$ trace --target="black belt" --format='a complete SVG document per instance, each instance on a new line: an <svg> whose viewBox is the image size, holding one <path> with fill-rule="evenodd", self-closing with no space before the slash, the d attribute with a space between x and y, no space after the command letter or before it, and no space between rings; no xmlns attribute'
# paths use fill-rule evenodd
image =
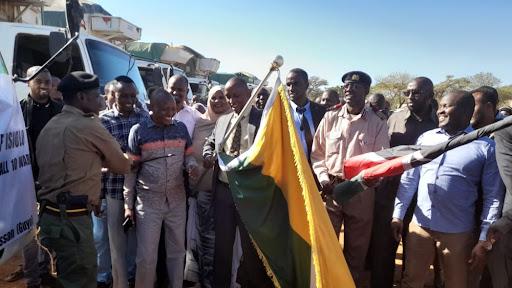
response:
<svg viewBox="0 0 512 288"><path fill-rule="evenodd" d="M329 174L328 174L331 184L336 185L337 185L345 181L346 180L341 177L342 176L337 176Z"/></svg>

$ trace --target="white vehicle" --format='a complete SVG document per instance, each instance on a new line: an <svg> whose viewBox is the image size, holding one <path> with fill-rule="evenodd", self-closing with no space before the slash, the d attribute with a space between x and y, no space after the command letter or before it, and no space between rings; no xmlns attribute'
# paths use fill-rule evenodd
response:
<svg viewBox="0 0 512 288"><path fill-rule="evenodd" d="M118 76L123 75L129 76L139 88L138 98L143 103L146 99L146 91L134 58L123 50L101 39L85 34L80 34L75 42L71 44L70 48L48 66L50 73L55 76L61 78L73 71L84 71L95 74L99 77L102 92L104 85ZM66 43L66 31L62 28L39 25L31 25L15 23L0 22L0 34L3 38L0 42L0 51L4 58L10 76L16 75L21 78L25 78L27 69L36 65L41 66ZM15 83L18 98L23 100L28 94L28 86L22 82Z"/></svg>
<svg viewBox="0 0 512 288"><path fill-rule="evenodd" d="M216 81L214 81L202 78L196 78L188 77L189 83L191 87L191 90L194 96L197 96L204 101L206 101L208 97L208 93L211 87L215 86L220 84Z"/></svg>
<svg viewBox="0 0 512 288"><path fill-rule="evenodd" d="M165 63L157 62L149 60L138 58L136 61L136 66L137 64L140 73L146 90L152 87L162 87L167 89L167 84L170 77L174 75L179 75L186 76L182 69L173 66ZM187 97L190 101L192 97L192 88L189 82L189 92Z"/></svg>

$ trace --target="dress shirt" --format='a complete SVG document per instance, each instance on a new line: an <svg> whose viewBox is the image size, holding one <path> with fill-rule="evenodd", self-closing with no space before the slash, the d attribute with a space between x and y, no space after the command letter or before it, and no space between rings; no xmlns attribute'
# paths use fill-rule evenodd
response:
<svg viewBox="0 0 512 288"><path fill-rule="evenodd" d="M401 145L413 145L421 134L427 131L434 129L438 127L438 117L436 116L436 112L431 106L430 111L431 111L428 118L422 119L413 113L408 109L404 109L394 113L389 117L388 122L390 142L390 147L393 147Z"/></svg>
<svg viewBox="0 0 512 288"><path fill-rule="evenodd" d="M131 161L121 150L119 144L100 123L98 117L93 114L85 114L75 106L65 105L61 113L52 118L41 132L37 141L37 150L36 154L40 168L39 182L43 188L38 191L38 197L56 203L56 196L62 192L68 192L72 195L88 195L90 204L97 204L100 195L101 185L101 168L106 167L117 173L129 173Z"/></svg>
<svg viewBox="0 0 512 288"><path fill-rule="evenodd" d="M300 141L307 158L309 158L309 154L306 140L305 131L301 131L300 126L301 128L301 115L302 114L297 111L298 106L292 101L290 101L291 110L293 114L294 121L296 130L299 136ZM314 136L315 135L315 131L313 125L313 120L310 107L310 101L308 101L306 105L302 106L307 110L304 113L304 115L308 121L310 127L309 128L311 132L311 135Z"/></svg>
<svg viewBox="0 0 512 288"><path fill-rule="evenodd" d="M389 148L389 141L387 123L374 113L370 107L365 106L359 115L350 115L347 110L347 106L345 105L340 108L327 112L318 127L314 137L311 158L312 167L320 182L325 180L329 181L329 174L344 177L343 165L343 161L353 156Z"/></svg>
<svg viewBox="0 0 512 288"><path fill-rule="evenodd" d="M125 176L124 195L126 209L133 209L136 197L143 205L147 205L152 208L159 209L164 208L167 203L181 201L185 203L186 199L183 174L183 168L193 165L197 165L194 156L192 142L185 125L179 121L173 120L170 125L163 128L156 126L150 117L146 117L138 124L131 129L128 142L128 153L134 160L141 161L139 169L131 172Z"/></svg>
<svg viewBox="0 0 512 288"><path fill-rule="evenodd" d="M226 133L235 123L239 117L243 117L240 121L241 127L241 132L240 151L239 156L245 152L250 149L249 140L248 130L249 122L249 118L251 109L247 109L243 114L239 115L234 113L227 128ZM235 133L235 129L228 137L224 146L224 150L227 155L233 156L230 152L233 140ZM226 172L221 170L219 173L219 179L225 183L229 183L228 177Z"/></svg>
<svg viewBox="0 0 512 288"><path fill-rule="evenodd" d="M112 109L102 114L100 117L102 124L116 140L120 145L123 152L127 151L129 133L132 127L140 122L144 117L148 117L149 115L145 110L136 108L132 112L128 117L122 116L117 108L116 104L114 104ZM124 178L124 174L119 174L108 172L103 174L102 181L102 190L101 197L103 198L107 195L114 199L120 200L124 200L123 192Z"/></svg>
<svg viewBox="0 0 512 288"><path fill-rule="evenodd" d="M405 172L402 176L395 202L393 217L403 219L407 209L414 195L418 191L417 207L414 212L413 221L422 227L445 233L462 233L475 228L475 204L478 198L478 188L482 188L483 207L480 240L484 240L489 225L497 219L504 195L504 188L499 173L495 157L495 143L488 138L484 137L447 152L428 163ZM442 129L438 128L426 132L418 138L417 144L429 146L441 143L455 136L451 136ZM469 125L463 132L468 133L474 130ZM461 130L457 135L463 134Z"/></svg>
<svg viewBox="0 0 512 288"><path fill-rule="evenodd" d="M184 123L191 138L193 134L195 125L198 118L200 118L202 114L197 110L189 106L185 103L183 109L177 112L175 116L174 115L174 119Z"/></svg>

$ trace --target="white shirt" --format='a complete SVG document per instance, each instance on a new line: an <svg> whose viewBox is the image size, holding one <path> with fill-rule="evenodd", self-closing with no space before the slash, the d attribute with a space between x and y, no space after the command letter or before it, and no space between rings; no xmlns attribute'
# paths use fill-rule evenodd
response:
<svg viewBox="0 0 512 288"><path fill-rule="evenodd" d="M200 112L193 108L185 104L184 108L178 112L177 113L174 117L174 119L184 123L186 126L191 139L193 134L195 125L198 118L200 118L201 114Z"/></svg>

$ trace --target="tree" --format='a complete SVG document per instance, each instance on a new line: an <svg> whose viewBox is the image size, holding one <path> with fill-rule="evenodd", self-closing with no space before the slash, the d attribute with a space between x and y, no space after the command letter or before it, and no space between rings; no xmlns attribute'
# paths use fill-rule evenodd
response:
<svg viewBox="0 0 512 288"><path fill-rule="evenodd" d="M321 96L324 91L321 87L326 86L328 85L328 81L319 77L315 76L311 76L309 79L309 87L307 91L308 98L314 101L319 97Z"/></svg>
<svg viewBox="0 0 512 288"><path fill-rule="evenodd" d="M498 106L506 105L510 105L510 101L512 100L512 85L507 85L509 86L505 86L497 88L499 98L499 102Z"/></svg>
<svg viewBox="0 0 512 288"><path fill-rule="evenodd" d="M399 108L406 102L406 98L403 95L403 91L405 91L407 87L407 84L413 80L415 76L407 73L396 72L384 77L376 77L376 82L375 86L371 88L371 93L382 93L391 103L393 107Z"/></svg>
<svg viewBox="0 0 512 288"><path fill-rule="evenodd" d="M468 78L471 83L470 86L471 89L475 89L482 86L486 86L497 87L501 84L501 80L493 75L492 73L486 72L488 73L481 72L479 73L469 77Z"/></svg>
<svg viewBox="0 0 512 288"><path fill-rule="evenodd" d="M344 95L343 94L343 87L341 86L333 86L335 87L330 87L326 88L326 92L328 90L333 90L337 91L340 96Z"/></svg>
<svg viewBox="0 0 512 288"><path fill-rule="evenodd" d="M434 97L439 100L440 99L445 95L450 92L456 90L470 90L471 81L468 78L464 77L458 78L454 78L454 75L447 75L445 81L439 83L435 85L434 86L434 92L435 96Z"/></svg>

